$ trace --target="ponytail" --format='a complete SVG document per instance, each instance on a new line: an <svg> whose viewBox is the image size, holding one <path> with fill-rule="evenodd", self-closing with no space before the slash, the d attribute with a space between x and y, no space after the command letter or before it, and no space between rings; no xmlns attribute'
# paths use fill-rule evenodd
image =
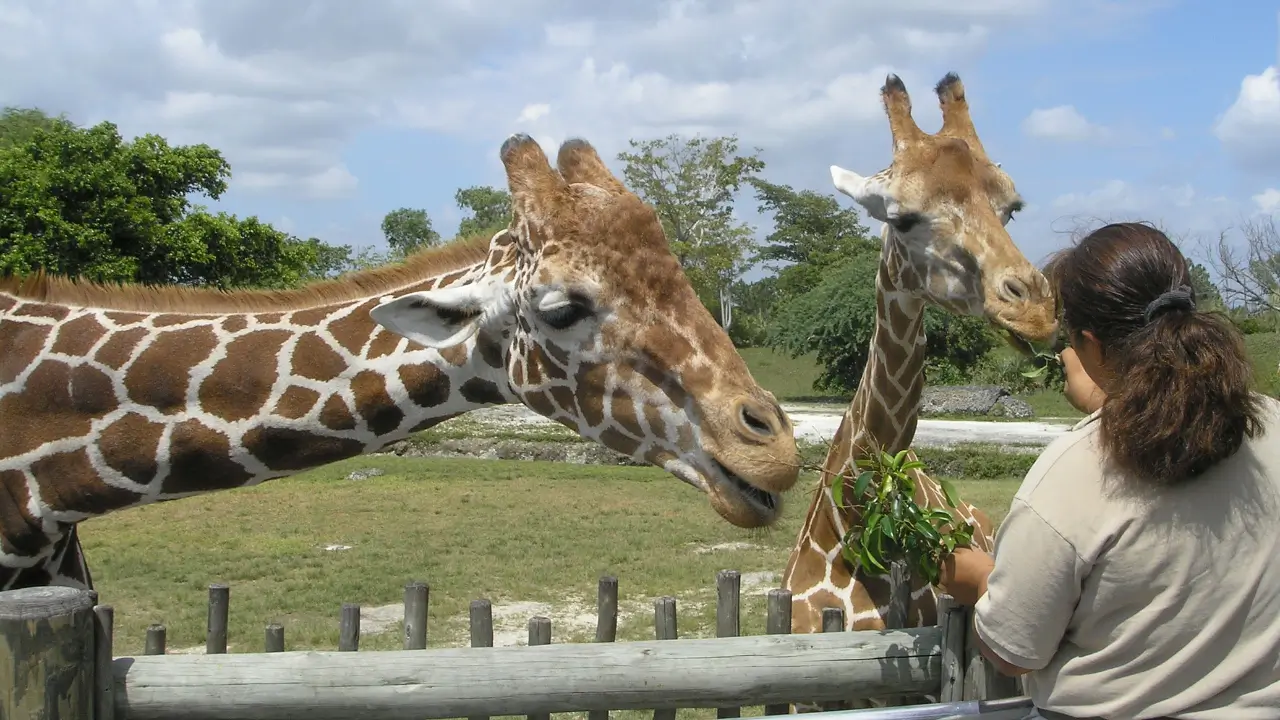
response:
<svg viewBox="0 0 1280 720"><path fill-rule="evenodd" d="M1112 464L1126 476L1148 484L1167 487L1193 478L1238 451L1246 436L1253 437L1262 429L1260 402L1253 392L1252 368L1240 332L1222 314L1197 310L1185 257L1162 232L1140 223L1111 224L1095 231L1052 263L1050 273L1062 302L1064 323L1075 338L1087 329L1101 342L1104 367L1112 379L1099 417L1101 445Z"/></svg>

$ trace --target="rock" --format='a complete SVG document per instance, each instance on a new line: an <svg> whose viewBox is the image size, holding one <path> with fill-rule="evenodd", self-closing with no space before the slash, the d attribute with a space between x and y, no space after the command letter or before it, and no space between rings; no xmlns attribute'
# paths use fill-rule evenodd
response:
<svg viewBox="0 0 1280 720"><path fill-rule="evenodd" d="M1009 392L1004 388L999 386L933 386L925 388L922 394L920 410L921 415L987 415L1001 398L1009 396Z"/></svg>
<svg viewBox="0 0 1280 720"><path fill-rule="evenodd" d="M430 443L402 441L389 446L383 452L409 457L463 457L512 460L532 460L587 464L624 465L635 466L643 464L593 442L565 442L483 438L446 439Z"/></svg>
<svg viewBox="0 0 1280 720"><path fill-rule="evenodd" d="M1034 409L1026 402L1010 395L1000 397L987 414L991 416L1015 419L1029 419L1035 417Z"/></svg>
<svg viewBox="0 0 1280 720"><path fill-rule="evenodd" d="M365 480L369 478L383 475L384 471L379 468L365 468L351 472L347 477L348 480L355 481Z"/></svg>

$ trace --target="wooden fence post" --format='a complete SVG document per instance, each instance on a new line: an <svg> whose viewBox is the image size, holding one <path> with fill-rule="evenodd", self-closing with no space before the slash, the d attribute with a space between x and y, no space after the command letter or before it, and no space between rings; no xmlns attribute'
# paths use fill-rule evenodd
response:
<svg viewBox="0 0 1280 720"><path fill-rule="evenodd" d="M963 700L965 685L965 664L966 614L965 609L959 605L948 595L939 593L937 599L937 619L942 632L942 654L940 702L954 702Z"/></svg>
<svg viewBox="0 0 1280 720"><path fill-rule="evenodd" d="M777 588L769 590L767 604L766 634L790 634L792 623L792 592L784 588ZM764 714L768 716L786 715L790 713L790 704L778 704L776 705L765 705Z"/></svg>
<svg viewBox="0 0 1280 720"><path fill-rule="evenodd" d="M416 581L406 585L404 593L404 650L414 650L427 649L427 626L429 599L429 586L426 582Z"/></svg>
<svg viewBox="0 0 1280 720"><path fill-rule="evenodd" d="M544 616L533 616L528 623L528 646L532 647L536 646L547 645L551 643L551 619ZM527 715L527 720L551 720L550 714L539 713Z"/></svg>
<svg viewBox="0 0 1280 720"><path fill-rule="evenodd" d="M598 586L598 594L597 625L595 642L616 642L618 611L618 578L614 576L604 576L599 579ZM610 711L591 711L588 715L588 720L609 720Z"/></svg>
<svg viewBox="0 0 1280 720"><path fill-rule="evenodd" d="M822 614L822 632L843 632L845 628L845 620L843 608L829 607L824 607ZM836 701L821 704L823 711L834 711L845 709L845 701Z"/></svg>
<svg viewBox="0 0 1280 720"><path fill-rule="evenodd" d="M206 645L206 654L222 654L227 652L228 644L229 609L229 586L225 584L211 584L208 588L209 597L208 604L208 615Z"/></svg>
<svg viewBox="0 0 1280 720"><path fill-rule="evenodd" d="M162 624L152 624L147 629L144 654L149 655L166 655L167 631L166 626Z"/></svg>
<svg viewBox="0 0 1280 720"><path fill-rule="evenodd" d="M279 623L271 623L265 626L264 633L264 652L268 653L283 652L285 647L285 630L283 625Z"/></svg>
<svg viewBox="0 0 1280 720"><path fill-rule="evenodd" d="M338 651L350 652L359 651L361 608L359 604L351 603L344 603L341 608L340 618Z"/></svg>
<svg viewBox="0 0 1280 720"><path fill-rule="evenodd" d="M45 720L80 720L92 717L95 698L95 596L89 592L60 586L48 586L0 592L0 717Z"/></svg>
<svg viewBox="0 0 1280 720"><path fill-rule="evenodd" d="M669 596L665 596L655 600L655 640L678 640L677 604L676 598ZM653 720L675 720L678 708L655 708L653 712Z"/></svg>
<svg viewBox="0 0 1280 720"><path fill-rule="evenodd" d="M717 575L717 614L716 623L717 637L738 637L740 633L740 599L741 577L738 570L721 570ZM741 717L741 709L737 707L717 707L717 719Z"/></svg>
<svg viewBox="0 0 1280 720"><path fill-rule="evenodd" d="M471 601L469 605L469 621L470 643L471 647L493 647L494 639L492 613L492 604L490 600L482 598ZM471 716L468 720L488 720L488 716Z"/></svg>

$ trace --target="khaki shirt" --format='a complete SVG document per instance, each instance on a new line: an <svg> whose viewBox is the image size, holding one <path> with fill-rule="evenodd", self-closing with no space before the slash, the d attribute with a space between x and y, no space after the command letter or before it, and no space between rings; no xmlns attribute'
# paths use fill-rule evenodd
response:
<svg viewBox="0 0 1280 720"><path fill-rule="evenodd" d="M1024 676L1025 688L1038 708L1078 717L1142 719L1162 717L1234 720L1280 718L1280 402L1265 400L1265 431L1203 476L1174 489L1136 488L1104 470L1095 413L1052 442L1029 471L998 531L988 590L975 607L975 629L991 650L1011 664L1034 671Z"/></svg>

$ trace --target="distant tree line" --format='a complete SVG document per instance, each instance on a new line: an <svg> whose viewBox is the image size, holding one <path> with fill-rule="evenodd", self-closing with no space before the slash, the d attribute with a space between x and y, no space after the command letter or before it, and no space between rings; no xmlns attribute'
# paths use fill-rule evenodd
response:
<svg viewBox="0 0 1280 720"><path fill-rule="evenodd" d="M190 202L191 195L216 200L226 191L231 168L219 151L204 144L175 146L150 133L126 142L110 121L84 128L34 108L5 108L0 115L0 257L0 274L45 271L110 282L173 283L196 286L285 288L363 268L393 262L445 240L425 209L402 207L388 211L381 224L385 251L294 236L254 217L242 218ZM672 248L701 299L740 347L769 347L794 356L814 354L824 369L815 390L846 392L854 388L865 365L874 319L874 292L880 247L851 204L826 194L766 181L759 149L741 153L735 137L668 137L633 141L619 156L626 184L656 209ZM1280 236L1273 222L1246 226L1249 251L1236 255L1223 237L1209 255L1223 284L1215 287L1205 266L1195 265L1192 276L1203 305L1223 309L1247 332L1280 329ZM926 370L931 383L961 382L977 377L1024 384L994 331L979 318L956 317L930 306L926 316L928 355ZM453 200L466 214L450 238L494 233L508 225L511 199L506 191L486 185L457 189ZM749 191L773 226L759 243L754 229L734 214L739 196ZM757 265L769 273L750 284L741 277Z"/></svg>

